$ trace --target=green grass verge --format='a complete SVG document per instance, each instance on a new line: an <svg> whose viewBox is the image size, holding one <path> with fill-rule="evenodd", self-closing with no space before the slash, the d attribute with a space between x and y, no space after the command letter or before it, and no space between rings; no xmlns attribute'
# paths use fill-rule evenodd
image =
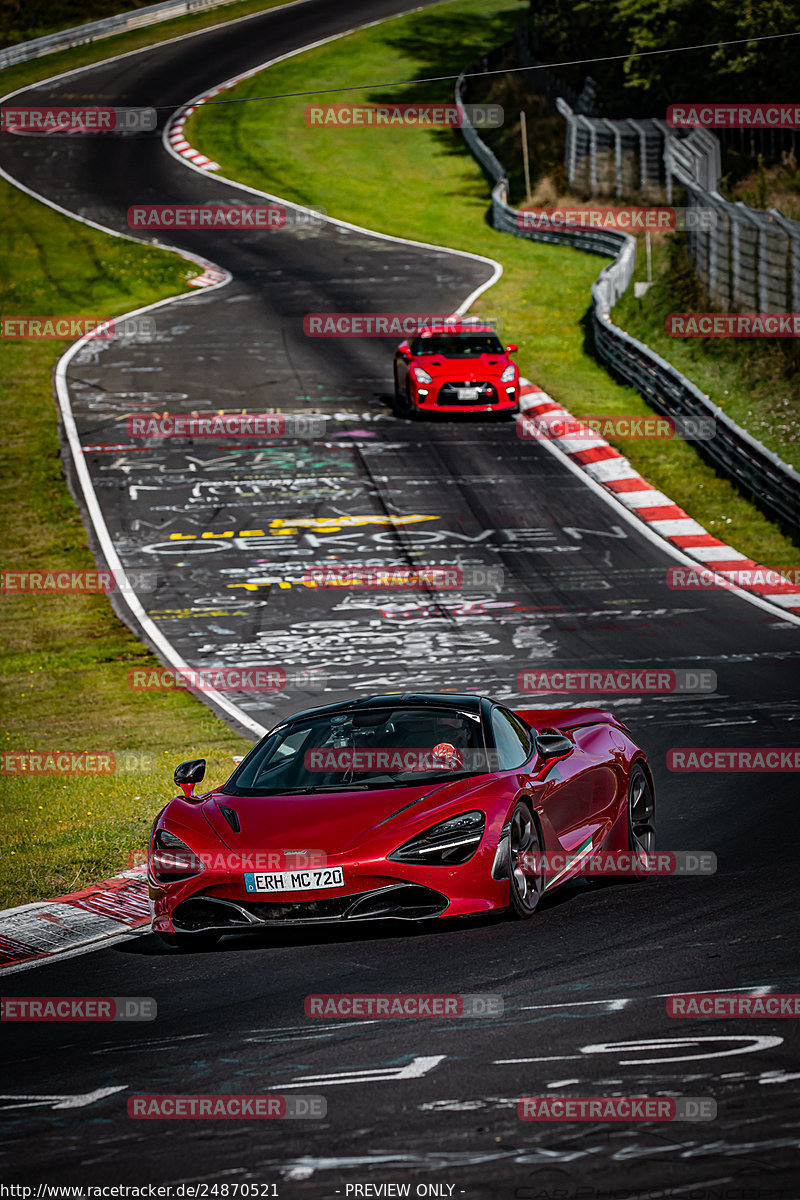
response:
<svg viewBox="0 0 800 1200"><path fill-rule="evenodd" d="M616 414L647 415L653 412L633 389L616 385L584 346L590 284L603 266L603 258L525 241L492 230L487 217L488 184L456 131L312 128L305 121L306 98L288 98L200 108L188 122L187 137L193 145L222 164L223 174L297 202L324 207L330 214L373 229L488 255L503 263L504 277L476 304L476 311L503 315L505 335L520 345L518 360L524 373L578 416ZM399 80L456 72L486 48L506 41L525 7L488 0L458 0L365 30L277 65L239 85L231 95L243 98L306 91L311 77L316 88L352 88L368 80ZM616 440L615 444L649 480L712 531L758 561L777 566L797 565L799 547L684 443ZM330 97L335 101L450 101L449 83L385 89L378 87Z"/></svg>
<svg viewBox="0 0 800 1200"><path fill-rule="evenodd" d="M156 761L140 772L99 776L0 776L0 817L4 831L0 853L0 908L80 888L125 868L132 852L144 845L152 817L175 790L170 778L176 762L186 757L207 757L211 782L223 779L231 772L231 756L250 747L188 692L135 694L126 687L129 667L155 665L155 660L100 596L5 596L0 597L2 749L8 751L153 751ZM63 217L0 181L0 202L4 217L0 238L0 273L5 315L115 315L185 290L187 278L196 272L180 257L104 235ZM0 343L0 399L5 425L0 482L0 517L4 530L1 566L6 569L91 569L94 565L83 526L62 474L51 374L67 343ZM100 60L277 6L283 0L246 0L51 55L0 71L0 94Z"/></svg>
<svg viewBox="0 0 800 1200"><path fill-rule="evenodd" d="M94 595L18 595L0 594L0 700L4 751L154 751L158 757L150 770L103 776L0 775L0 908L74 889L124 868L131 851L143 845L153 816L174 791L170 773L182 758L205 756L212 760L209 778L222 779L231 771L231 756L249 745L188 693L134 693L127 687L127 673L132 665L156 665L154 657L115 616L105 597ZM112 316L186 290L188 277L199 271L174 254L111 237L60 215L0 180L0 202L4 216L0 238L0 278L6 315ZM60 458L51 370L68 342L19 343L0 341L0 390L4 435L0 448L0 518L3 527L2 568L15 570L90 569L94 566L82 522L67 487Z"/></svg>

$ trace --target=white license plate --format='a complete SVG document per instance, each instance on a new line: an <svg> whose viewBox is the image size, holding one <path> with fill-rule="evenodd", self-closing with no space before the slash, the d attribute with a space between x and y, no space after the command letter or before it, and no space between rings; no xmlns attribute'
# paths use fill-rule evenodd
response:
<svg viewBox="0 0 800 1200"><path fill-rule="evenodd" d="M245 889L249 893L263 893L317 890L344 886L343 868L339 867L279 872L244 872Z"/></svg>
<svg viewBox="0 0 800 1200"><path fill-rule="evenodd" d="M479 396L479 389L471 387L456 388L459 400L476 400Z"/></svg>

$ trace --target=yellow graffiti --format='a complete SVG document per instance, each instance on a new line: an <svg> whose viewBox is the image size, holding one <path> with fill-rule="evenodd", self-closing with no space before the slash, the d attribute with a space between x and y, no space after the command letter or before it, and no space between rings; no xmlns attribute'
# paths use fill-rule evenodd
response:
<svg viewBox="0 0 800 1200"><path fill-rule="evenodd" d="M230 589L237 588L241 588L250 591L255 591L262 587L277 587L283 589L290 589L294 587L316 588L320 585L313 581L296 581L292 582L282 581L264 581L262 582L230 583L225 586Z"/></svg>
<svg viewBox="0 0 800 1200"><path fill-rule="evenodd" d="M182 608L176 609L150 610L147 615L154 621L180 619L192 619L198 617L209 617L248 616L247 609L238 610L223 608Z"/></svg>
<svg viewBox="0 0 800 1200"><path fill-rule="evenodd" d="M297 534L301 528L312 530L318 533L337 532L345 528L354 528L369 525L406 525L414 522L436 520L439 516L414 514L406 516L375 515L371 516L320 517L285 519L276 519L270 522L266 529L259 529L217 532L204 532L199 535L200 539L215 539L256 537L290 535ZM197 540L198 534L171 533L170 540Z"/></svg>

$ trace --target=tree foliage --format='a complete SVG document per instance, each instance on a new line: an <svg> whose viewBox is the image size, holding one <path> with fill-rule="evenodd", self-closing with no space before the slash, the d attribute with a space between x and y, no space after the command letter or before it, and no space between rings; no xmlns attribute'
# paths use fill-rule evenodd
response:
<svg viewBox="0 0 800 1200"><path fill-rule="evenodd" d="M659 0L612 0L598 5L596 0L531 0L531 20L539 60L551 63L620 55L618 60L557 69L560 77L579 92L587 74L597 81L599 110L606 116L662 116L668 104L698 102L798 102L798 64L800 60L800 37L784 36L800 32L800 0ZM707 49L633 57L644 52L710 44ZM758 42L753 39L773 34L785 35L771 42ZM722 46L722 42L749 39L738 46Z"/></svg>

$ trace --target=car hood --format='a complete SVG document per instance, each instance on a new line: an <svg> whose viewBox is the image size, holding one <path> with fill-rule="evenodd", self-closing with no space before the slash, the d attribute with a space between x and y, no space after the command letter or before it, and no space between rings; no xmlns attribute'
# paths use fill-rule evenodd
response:
<svg viewBox="0 0 800 1200"><path fill-rule="evenodd" d="M446 378L458 380L481 380L491 376L499 375L512 361L505 355L482 354L478 357L453 358L440 355L422 356L415 359L413 363L426 371L435 379Z"/></svg>
<svg viewBox="0 0 800 1200"><path fill-rule="evenodd" d="M330 855L338 854L384 831L391 839L396 828L404 828L407 821L416 821L422 814L431 813L434 821L441 808L445 809L486 783L486 775L437 784L431 781L421 785L371 790L253 797L231 796L221 792L212 793L202 806L204 816L218 837L229 849L241 852L250 851L320 850ZM220 810L220 805L232 809L238 817L241 832L236 833Z"/></svg>

